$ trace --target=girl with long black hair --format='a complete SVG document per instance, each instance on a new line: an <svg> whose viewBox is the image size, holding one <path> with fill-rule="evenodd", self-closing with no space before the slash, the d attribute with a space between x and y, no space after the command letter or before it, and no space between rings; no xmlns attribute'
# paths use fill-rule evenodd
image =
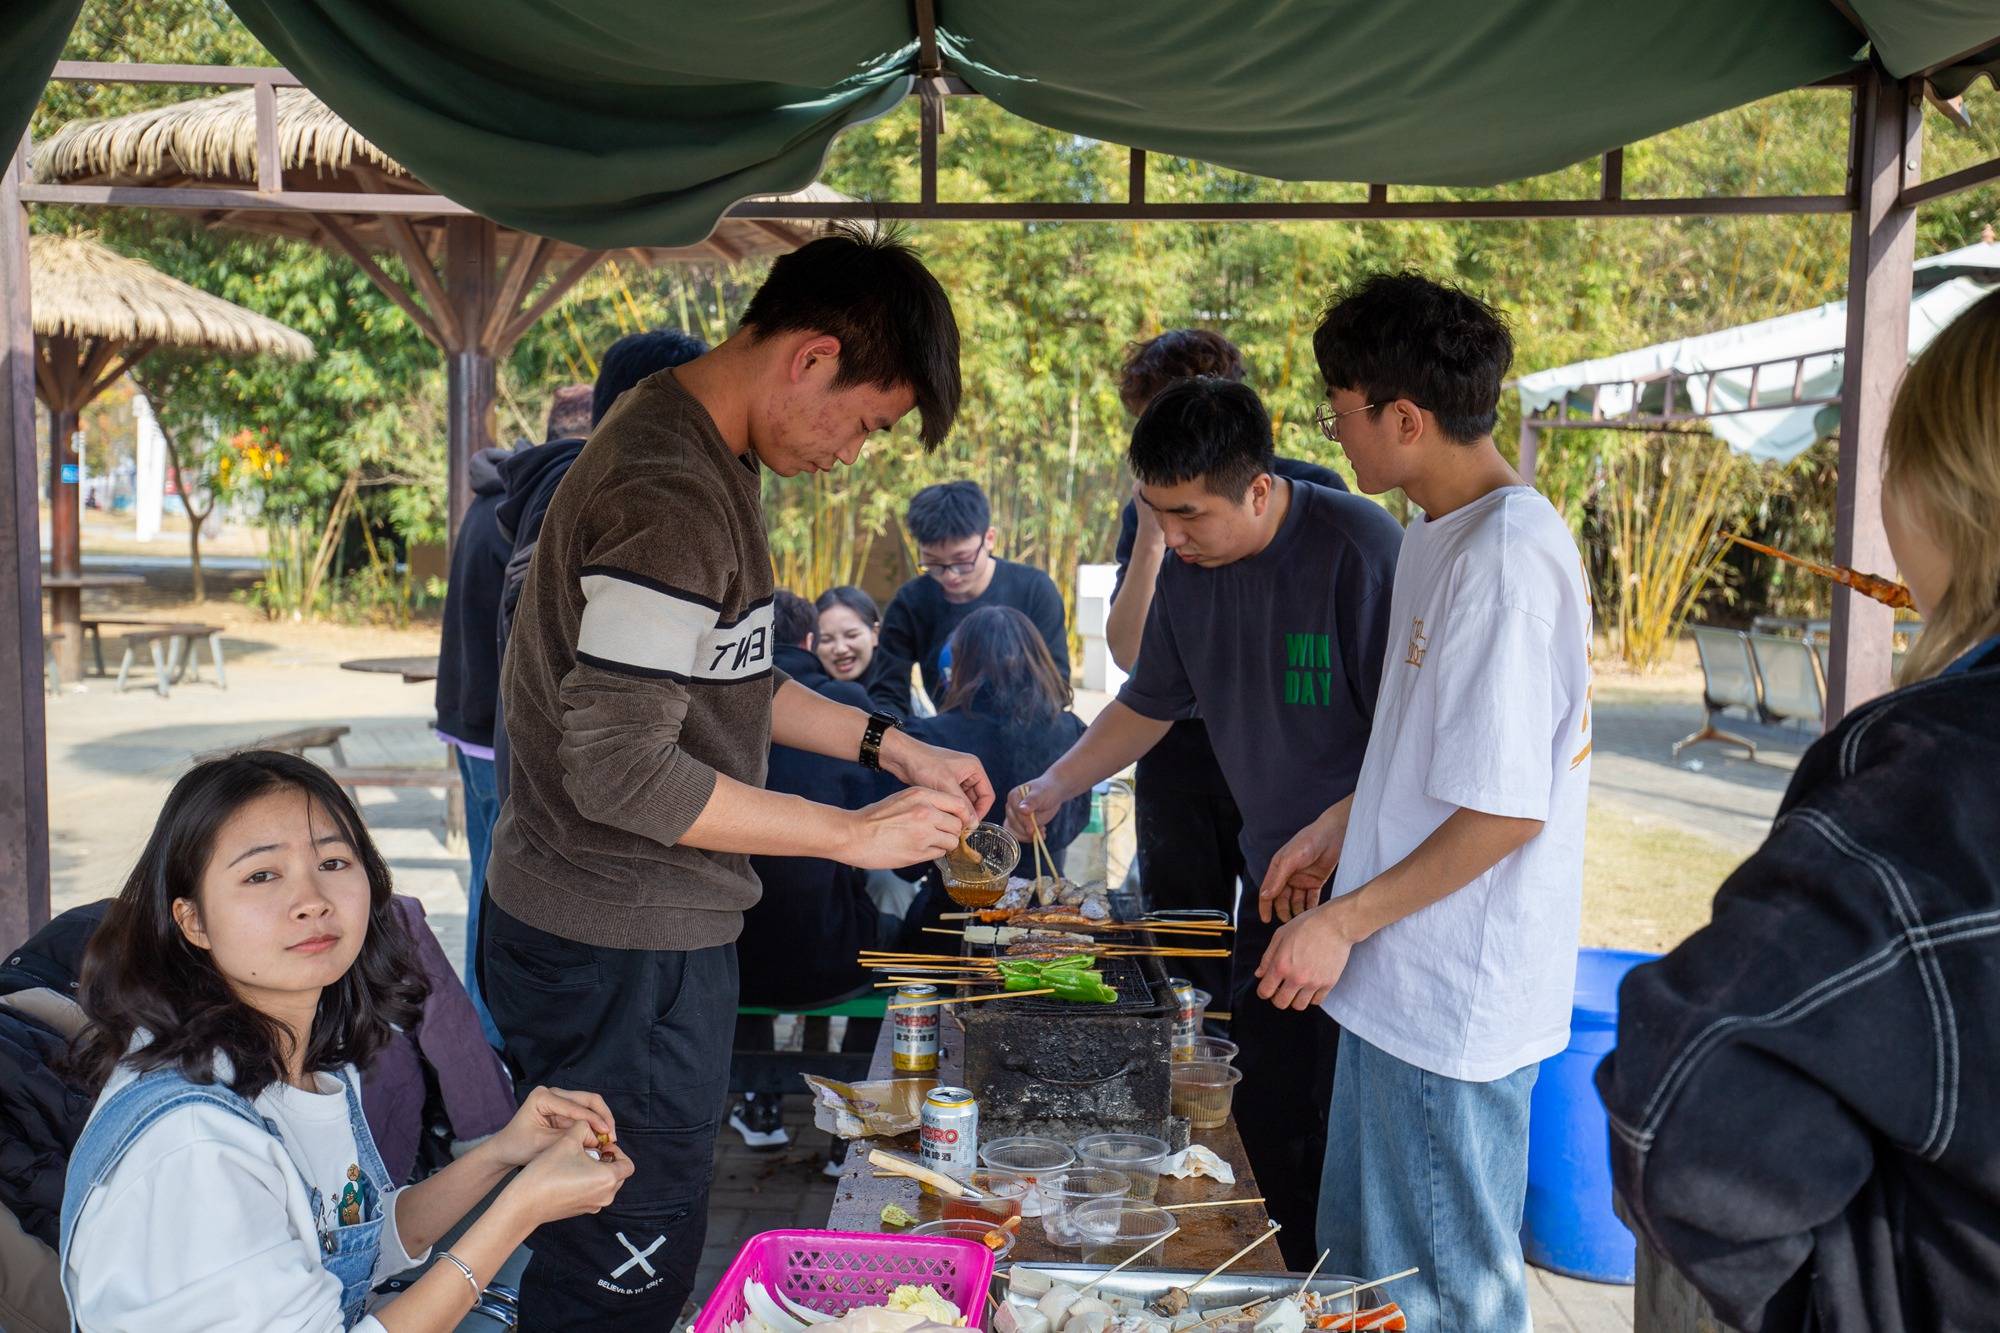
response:
<svg viewBox="0 0 2000 1333"><path fill-rule="evenodd" d="M137 865L89 946L81 1000L90 1021L75 1054L80 1071L101 1093L70 1161L61 1224L62 1282L75 1321L84 1331L362 1330L410 1333L454 1328L507 1256L541 1223L604 1207L631 1172L608 1110L596 1095L536 1088L507 1127L432 1177L403 1189L392 1187L362 1116L357 1075L398 1027L415 1022L425 988L412 946L392 907L390 874L349 800L323 769L289 754L253 750L198 765L176 783ZM455 1246L403 1294L371 1313L365 1307L376 1283L424 1261L430 1246L517 1168L523 1168Z"/></svg>

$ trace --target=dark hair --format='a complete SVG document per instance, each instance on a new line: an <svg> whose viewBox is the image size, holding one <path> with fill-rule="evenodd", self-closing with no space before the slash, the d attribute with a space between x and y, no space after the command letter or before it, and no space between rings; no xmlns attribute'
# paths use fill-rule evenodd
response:
<svg viewBox="0 0 2000 1333"><path fill-rule="evenodd" d="M1209 493L1238 501L1258 475L1270 472L1275 463L1270 419L1257 394L1245 385L1212 377L1199 377L1172 383L1155 398L1135 425L1128 450L1128 464L1135 478L1145 485L1174 485L1198 479Z"/></svg>
<svg viewBox="0 0 2000 1333"><path fill-rule="evenodd" d="M779 258L743 313L740 324L760 337L799 331L835 336L841 344L835 387L863 384L885 389L908 386L921 416L921 436L926 448L935 448L950 432L960 401L959 334L949 298L914 249L889 230L872 233L851 225L835 225L831 233Z"/></svg>
<svg viewBox="0 0 2000 1333"><path fill-rule="evenodd" d="M817 615L813 605L797 594L787 589L779 589L773 593L773 633L776 644L791 646L810 645L817 635Z"/></svg>
<svg viewBox="0 0 2000 1333"><path fill-rule="evenodd" d="M619 397L641 381L662 370L694 360L711 350L705 340L677 329L655 329L628 334L615 341L603 356L592 392L591 427L600 423Z"/></svg>
<svg viewBox="0 0 2000 1333"><path fill-rule="evenodd" d="M586 436L593 425L592 410L594 386L583 384L572 384L560 387L553 393L546 421L545 441Z"/></svg>
<svg viewBox="0 0 2000 1333"><path fill-rule="evenodd" d="M1502 317L1491 306L1459 289L1407 271L1369 277L1329 303L1312 342L1323 379L1330 389L1352 390L1378 406L1405 398L1432 412L1446 438L1466 444L1491 434L1496 422L1501 386L1513 358L1513 344Z"/></svg>
<svg viewBox="0 0 2000 1333"><path fill-rule="evenodd" d="M1135 416L1142 414L1150 402L1169 384L1203 375L1236 382L1244 379L1247 371L1240 352L1233 342L1217 333L1203 329L1173 329L1148 340L1128 344L1120 373L1118 391L1123 406Z"/></svg>
<svg viewBox="0 0 2000 1333"><path fill-rule="evenodd" d="M880 627L881 614L877 603L861 588L849 584L826 589L816 600L815 609L822 614L836 606L844 607L854 613L866 624L872 628Z"/></svg>
<svg viewBox="0 0 2000 1333"><path fill-rule="evenodd" d="M991 526L990 504L978 483L968 480L958 480L926 486L914 496L907 507L905 521L912 535L920 545L946 542L984 535Z"/></svg>
<svg viewBox="0 0 2000 1333"><path fill-rule="evenodd" d="M356 961L341 978L323 991L304 1057L305 1070L330 1072L350 1063L363 1068L389 1040L394 1027L410 1028L417 1022L428 987L414 946L391 901L391 875L350 800L324 769L302 758L276 751L250 750L198 764L177 781L131 874L90 941L83 966L80 1002L91 1023L79 1037L72 1068L91 1088L101 1087L127 1053L136 1029L146 1028L153 1040L128 1059L140 1071L173 1066L193 1082L212 1082L217 1051L229 1059L232 1089L248 1099L285 1078L286 1035L278 1022L238 999L208 953L188 942L172 913L176 899L196 898L220 829L239 809L264 794L290 787L303 792L334 819L370 882L370 911L365 938Z"/></svg>
<svg viewBox="0 0 2000 1333"><path fill-rule="evenodd" d="M1019 609L995 605L971 612L951 636L951 678L939 706L941 711L961 710L996 717L1016 725L1040 725L1071 706L1073 695L1071 684L1060 673L1047 646L1033 622Z"/></svg>

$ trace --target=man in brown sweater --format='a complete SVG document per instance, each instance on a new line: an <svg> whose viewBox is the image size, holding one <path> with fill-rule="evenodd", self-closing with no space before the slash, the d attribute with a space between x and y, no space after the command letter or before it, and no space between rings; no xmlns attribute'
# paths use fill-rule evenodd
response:
<svg viewBox="0 0 2000 1333"><path fill-rule="evenodd" d="M871 869L920 863L947 850L994 795L977 759L914 742L885 718L819 697L773 669L772 574L759 500L761 470L787 476L855 462L866 438L918 409L927 446L945 438L959 402L958 333L947 296L912 251L895 241L843 230L779 259L732 336L705 356L639 382L602 421L555 493L525 585L502 671L511 789L495 828L482 965L489 1004L520 1086L552 1084L602 1095L636 1168L610 1209L539 1229L522 1287L522 1329L668 1328L688 1295L702 1251L714 1140L725 1104L738 987L734 939L760 890L747 856L820 856ZM883 768L909 785L894 797L852 813L763 789L767 754L772 742Z"/></svg>

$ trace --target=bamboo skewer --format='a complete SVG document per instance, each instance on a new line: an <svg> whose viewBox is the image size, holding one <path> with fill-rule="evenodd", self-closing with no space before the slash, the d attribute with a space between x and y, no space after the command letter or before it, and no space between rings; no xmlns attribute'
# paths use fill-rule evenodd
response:
<svg viewBox="0 0 2000 1333"><path fill-rule="evenodd" d="M1265 1233L1244 1247L1207 1274L1185 1289L1175 1288L1169 1291L1178 1290L1184 1299L1190 1298L1205 1285L1250 1253L1272 1239L1281 1229L1281 1223L1273 1222ZM1151 1304L1149 1308L1157 1314L1164 1296Z"/></svg>
<svg viewBox="0 0 2000 1333"><path fill-rule="evenodd" d="M1020 991L995 993L946 999L915 1001L885 1006L887 1013L921 1008L941 1007L1010 998L1024 998L1055 993L1053 988L1039 988Z"/></svg>
<svg viewBox="0 0 2000 1333"><path fill-rule="evenodd" d="M1294 1297L1295 1300L1303 1296L1330 1254L1330 1249L1324 1249L1300 1286Z"/></svg>
<svg viewBox="0 0 2000 1333"><path fill-rule="evenodd" d="M1413 1266L1402 1271L1369 1281L1355 1283L1348 1287L1329 1293L1322 1297L1322 1301L1345 1297L1352 1297L1363 1291L1386 1285L1387 1283L1417 1274L1421 1269Z"/></svg>
<svg viewBox="0 0 2000 1333"><path fill-rule="evenodd" d="M1164 1211L1174 1212L1226 1206L1260 1204L1266 1203L1266 1199L1262 1196L1169 1205L1162 1206Z"/></svg>
<svg viewBox="0 0 2000 1333"><path fill-rule="evenodd" d="M1865 573L1841 566L1825 565L1794 556L1765 544L1731 533L1722 533L1723 538L1752 550L1795 565L1812 573L1863 594L1896 609L1914 609L1914 603L1907 586L1883 576Z"/></svg>
<svg viewBox="0 0 2000 1333"><path fill-rule="evenodd" d="M1186 1333L1194 1333L1219 1321L1230 1317L1249 1314L1270 1303L1274 1298L1266 1296L1214 1312L1189 1328Z"/></svg>
<svg viewBox="0 0 2000 1333"><path fill-rule="evenodd" d="M1090 1282L1079 1289L1079 1295L1086 1293L1111 1276L1121 1271L1136 1261L1162 1245L1174 1235L1178 1233L1179 1228L1177 1224L1174 1229L1146 1245L1125 1258L1114 1267L1099 1275Z"/></svg>

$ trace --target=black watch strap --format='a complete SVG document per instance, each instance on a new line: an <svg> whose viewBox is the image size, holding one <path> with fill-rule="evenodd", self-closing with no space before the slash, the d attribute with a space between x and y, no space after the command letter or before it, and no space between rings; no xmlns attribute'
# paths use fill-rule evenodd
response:
<svg viewBox="0 0 2000 1333"><path fill-rule="evenodd" d="M881 768L880 756L881 743L889 730L900 726L900 719L886 712L871 713L859 750L858 762L864 767L873 771Z"/></svg>

